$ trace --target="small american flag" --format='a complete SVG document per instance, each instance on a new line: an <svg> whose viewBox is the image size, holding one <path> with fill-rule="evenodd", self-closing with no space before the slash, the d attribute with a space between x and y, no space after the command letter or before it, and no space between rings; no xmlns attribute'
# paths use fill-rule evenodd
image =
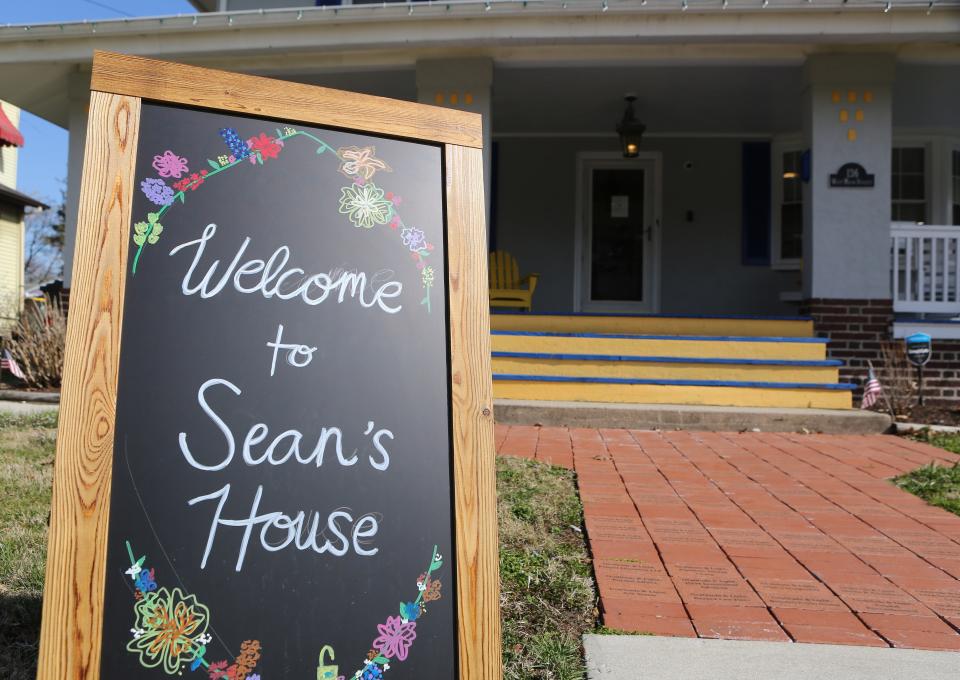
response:
<svg viewBox="0 0 960 680"><path fill-rule="evenodd" d="M869 370L868 380L865 384L861 404L861 409L869 409L874 405L882 394L882 387L874 372L872 366Z"/></svg>
<svg viewBox="0 0 960 680"><path fill-rule="evenodd" d="M22 380L25 379L24 373L10 353L9 350L4 350L3 356L0 360L0 369L4 369L8 370L16 377Z"/></svg>

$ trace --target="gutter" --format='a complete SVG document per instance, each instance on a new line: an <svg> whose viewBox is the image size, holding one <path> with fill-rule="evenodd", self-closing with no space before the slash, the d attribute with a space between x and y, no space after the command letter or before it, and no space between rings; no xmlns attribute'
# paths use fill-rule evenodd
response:
<svg viewBox="0 0 960 680"><path fill-rule="evenodd" d="M406 18L421 19L515 18L526 17L573 18L625 15L633 16L675 14L683 12L694 14L753 14L786 12L813 15L831 15L839 13L932 14L950 13L960 8L960 0L763 0L409 0L408 2L232 11L72 22L52 22L32 24L7 24L0 27L0 41L16 41L74 36L109 35L164 31L240 29L247 27L279 27L321 23L332 24L361 22L396 21Z"/></svg>

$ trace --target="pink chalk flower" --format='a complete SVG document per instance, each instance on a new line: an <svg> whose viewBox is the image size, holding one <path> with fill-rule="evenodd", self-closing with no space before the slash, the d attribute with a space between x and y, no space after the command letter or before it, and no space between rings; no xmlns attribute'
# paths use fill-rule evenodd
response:
<svg viewBox="0 0 960 680"><path fill-rule="evenodd" d="M184 173L189 171L187 158L180 157L171 150L167 150L161 155L155 155L151 164L161 177L169 177L180 178Z"/></svg>
<svg viewBox="0 0 960 680"><path fill-rule="evenodd" d="M399 617L389 616L386 623L377 625L380 636L373 641L373 647L379 650L382 655L388 658L395 658L400 661L406 660L409 649L412 645L416 637L416 623L411 621L405 622Z"/></svg>

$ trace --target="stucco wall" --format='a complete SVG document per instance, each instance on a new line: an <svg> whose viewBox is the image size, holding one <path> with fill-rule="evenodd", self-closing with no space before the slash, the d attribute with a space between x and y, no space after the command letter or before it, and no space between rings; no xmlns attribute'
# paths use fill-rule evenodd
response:
<svg viewBox="0 0 960 680"><path fill-rule="evenodd" d="M661 279L661 312L700 314L797 314L797 307L778 300L782 291L799 290L799 273L774 271L767 266L742 266L741 262L741 140L722 138L700 139L651 139L644 140L644 151L661 151L663 160ZM497 139L497 193L495 245L516 255L523 273L536 272L542 275L534 301L535 311L561 312L573 310L577 156L579 152L617 151L616 139L595 138L573 139L510 138ZM686 221L686 211L693 211L693 222Z"/></svg>

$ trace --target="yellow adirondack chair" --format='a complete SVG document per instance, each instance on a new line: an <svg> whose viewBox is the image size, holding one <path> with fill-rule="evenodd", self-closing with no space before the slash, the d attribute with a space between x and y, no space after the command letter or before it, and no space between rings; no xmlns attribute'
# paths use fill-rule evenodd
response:
<svg viewBox="0 0 960 680"><path fill-rule="evenodd" d="M532 308L532 299L537 283L539 274L533 274L520 278L518 265L514 257L506 251L494 251L489 254L490 300L490 307L522 308L529 312Z"/></svg>

